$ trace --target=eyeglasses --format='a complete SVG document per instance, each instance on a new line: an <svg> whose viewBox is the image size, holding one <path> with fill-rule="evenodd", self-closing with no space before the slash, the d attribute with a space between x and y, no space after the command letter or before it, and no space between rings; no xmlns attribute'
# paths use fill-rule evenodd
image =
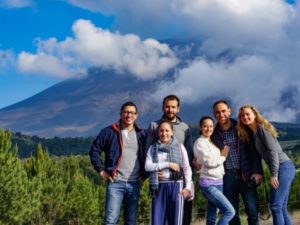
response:
<svg viewBox="0 0 300 225"><path fill-rule="evenodd" d="M138 112L130 111L123 111L121 112L125 115L136 115L137 113Z"/></svg>

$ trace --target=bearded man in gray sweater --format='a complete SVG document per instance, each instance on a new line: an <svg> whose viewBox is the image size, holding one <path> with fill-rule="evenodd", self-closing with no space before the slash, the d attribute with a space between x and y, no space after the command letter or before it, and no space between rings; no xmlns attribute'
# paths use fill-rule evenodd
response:
<svg viewBox="0 0 300 225"><path fill-rule="evenodd" d="M148 129L146 141L146 151L153 143L158 140L158 132L157 128L161 121L167 121L173 123L174 132L174 136L178 142L183 144L187 151L189 159L190 167L192 164L193 158L193 144L191 132L188 125L179 118L177 114L179 113L180 109L180 99L175 95L168 95L163 99L163 103L162 108L164 114L163 114L162 118L156 121L151 122ZM190 225L191 221L192 213L192 201L185 200L184 204L184 208L183 225Z"/></svg>

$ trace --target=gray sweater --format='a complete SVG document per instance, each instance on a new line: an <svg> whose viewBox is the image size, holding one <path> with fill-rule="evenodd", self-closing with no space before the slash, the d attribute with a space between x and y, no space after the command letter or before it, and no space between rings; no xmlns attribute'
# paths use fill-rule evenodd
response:
<svg viewBox="0 0 300 225"><path fill-rule="evenodd" d="M290 160L288 156L284 153L277 139L273 137L271 133L265 129L265 127L261 124L259 124L257 130L256 134L254 135L254 139L256 147L261 156L267 164L269 168L272 177L278 177L279 164L285 161Z"/></svg>

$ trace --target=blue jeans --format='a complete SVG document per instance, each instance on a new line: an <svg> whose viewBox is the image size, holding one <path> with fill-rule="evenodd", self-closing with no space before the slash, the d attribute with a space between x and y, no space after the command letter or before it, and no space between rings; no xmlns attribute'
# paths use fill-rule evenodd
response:
<svg viewBox="0 0 300 225"><path fill-rule="evenodd" d="M124 207L124 225L135 225L136 221L137 209L140 191L140 182L127 182L116 180L113 182L108 182L107 185L106 192L105 215L105 225L114 225L118 223L118 220L122 203L123 203Z"/></svg>
<svg viewBox="0 0 300 225"><path fill-rule="evenodd" d="M290 160L284 162L279 165L279 175L278 173L279 186L277 189L271 188L270 193L270 209L272 213L273 219L273 224L276 225L290 225L292 224L289 216L287 207L290 188L293 180L295 176L295 168L292 162Z"/></svg>
<svg viewBox="0 0 300 225"><path fill-rule="evenodd" d="M247 216L248 225L259 225L259 220L258 215L259 211L258 196L257 192L256 187L250 186L242 180L239 172L234 172L226 171L223 178L224 186L224 190L223 192L234 208L236 213L234 217L229 224L232 225L241 225L239 214L239 195L241 195L245 207L245 211Z"/></svg>
<svg viewBox="0 0 300 225"><path fill-rule="evenodd" d="M235 213L235 211L233 207L226 197L223 194L223 186L221 185L212 185L207 187L203 187L199 186L203 194L207 199L208 200L206 221L206 225L215 225L216 223L216 217L217 207L221 212L222 214L217 224L220 225L227 225L232 218L234 217Z"/></svg>

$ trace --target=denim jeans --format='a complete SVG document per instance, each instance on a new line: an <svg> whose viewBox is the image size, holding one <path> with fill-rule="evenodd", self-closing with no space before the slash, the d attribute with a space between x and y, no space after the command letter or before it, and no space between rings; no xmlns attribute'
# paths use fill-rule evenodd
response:
<svg viewBox="0 0 300 225"><path fill-rule="evenodd" d="M272 213L273 219L273 224L276 225L290 225L292 224L289 216L287 207L289 194L291 185L293 180L295 176L295 168L292 162L290 160L284 162L279 165L279 175L278 173L279 186L277 189L271 188L270 193L270 209Z"/></svg>
<svg viewBox="0 0 300 225"><path fill-rule="evenodd" d="M206 225L215 225L216 223L216 214L218 208L222 214L217 224L220 225L227 225L232 218L234 217L235 211L233 207L226 197L223 194L223 186L221 185L212 185L207 187L203 187L199 186L204 196L207 198L208 202L207 208Z"/></svg>
<svg viewBox="0 0 300 225"><path fill-rule="evenodd" d="M138 203L140 191L140 182L127 182L116 180L113 182L107 182L106 192L105 215L105 225L114 225L118 223L118 220L122 203L124 207L124 225L136 225L136 219Z"/></svg>
<svg viewBox="0 0 300 225"><path fill-rule="evenodd" d="M234 172L226 171L223 178L224 184L224 190L223 192L234 208L236 213L234 217L229 224L232 225L241 225L239 214L239 195L241 195L245 207L245 211L247 216L248 225L258 225L259 223L258 212L259 214L258 200L258 196L257 191L255 186L250 186L242 180L241 176L240 176L239 172Z"/></svg>

